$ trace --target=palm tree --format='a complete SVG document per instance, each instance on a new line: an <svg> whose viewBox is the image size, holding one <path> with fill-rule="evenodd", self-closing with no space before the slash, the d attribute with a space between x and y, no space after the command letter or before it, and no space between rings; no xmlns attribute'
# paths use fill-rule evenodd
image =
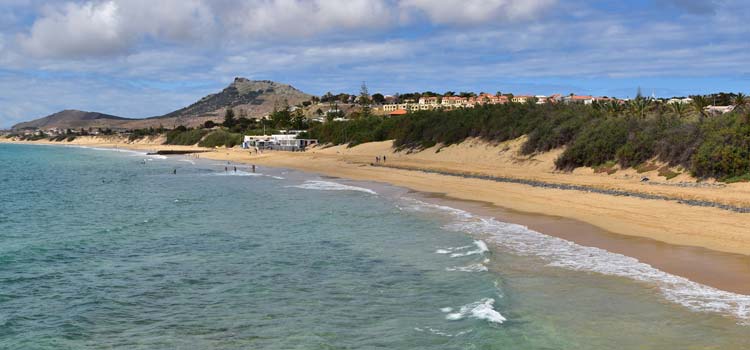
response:
<svg viewBox="0 0 750 350"><path fill-rule="evenodd" d="M694 96L693 99L692 106L693 108L697 113L699 117L699 120L702 124L704 120L707 117L705 109L709 104L708 100L705 97L701 96Z"/></svg>
<svg viewBox="0 0 750 350"><path fill-rule="evenodd" d="M742 93L738 93L734 99L735 109L739 111L743 111L748 101L748 99L746 95Z"/></svg>
<svg viewBox="0 0 750 350"><path fill-rule="evenodd" d="M681 102L674 102L669 104L669 106L673 113L680 119L684 118L687 112L687 109L685 105Z"/></svg>
<svg viewBox="0 0 750 350"><path fill-rule="evenodd" d="M623 108L623 104L619 101L614 99L612 99L606 105L608 113L609 113L613 116L617 116L618 115L622 112Z"/></svg>
<svg viewBox="0 0 750 350"><path fill-rule="evenodd" d="M650 105L651 101L647 99L641 97L637 97L636 99L630 101L629 105L630 113L642 119L644 119L647 111Z"/></svg>

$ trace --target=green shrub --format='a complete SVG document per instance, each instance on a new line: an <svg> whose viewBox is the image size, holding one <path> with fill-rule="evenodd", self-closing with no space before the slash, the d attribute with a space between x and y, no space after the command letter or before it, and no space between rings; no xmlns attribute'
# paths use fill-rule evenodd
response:
<svg viewBox="0 0 750 350"><path fill-rule="evenodd" d="M197 143L206 135L207 131L200 129L186 129L183 127L181 128L177 128L168 132L167 133L167 139L165 144L172 145L194 145Z"/></svg>
<svg viewBox="0 0 750 350"><path fill-rule="evenodd" d="M713 177L719 179L737 178L750 173L750 124L744 122L742 118L734 114L727 114L712 119L703 126L703 131L705 138L696 151L692 159L692 172L699 177Z"/></svg>
<svg viewBox="0 0 750 350"><path fill-rule="evenodd" d="M595 121L590 127L584 129L572 143L560 156L554 163L559 169L570 170L583 166L596 166L614 160L618 149L624 145L627 141L628 134L627 125L627 121L621 118L608 118Z"/></svg>
<svg viewBox="0 0 750 350"><path fill-rule="evenodd" d="M217 130L210 133L203 138L198 144L199 146L204 147L219 147L223 146L228 147L233 147L242 143L242 134L236 133L230 133L224 130Z"/></svg>

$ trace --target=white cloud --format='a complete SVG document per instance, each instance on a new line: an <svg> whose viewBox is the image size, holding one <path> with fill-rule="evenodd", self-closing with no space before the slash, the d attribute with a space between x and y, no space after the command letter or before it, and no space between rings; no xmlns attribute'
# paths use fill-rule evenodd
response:
<svg viewBox="0 0 750 350"><path fill-rule="evenodd" d="M67 3L63 6L47 6L40 17L35 21L28 34L19 36L20 46L27 52L38 57L80 57L117 54L128 51L146 36L171 41L188 41L209 35L213 27L213 16L210 8L200 0L162 0L158 1L138 0L111 0L107 1L79 3Z"/></svg>
<svg viewBox="0 0 750 350"><path fill-rule="evenodd" d="M132 39L125 36L122 29L122 20L118 15L118 5L113 1L96 4L88 3L80 5L72 3L67 4L61 8L47 8L43 17L34 23L28 36L21 36L21 46L28 52L36 56L73 56L106 54L125 50Z"/></svg>
<svg viewBox="0 0 750 350"><path fill-rule="evenodd" d="M454 24L463 25L480 24L496 20L509 21L515 21L535 19L557 2L556 0L439 0L404 0L399 4L404 11L416 11L424 13L431 21L437 24Z"/></svg>
<svg viewBox="0 0 750 350"><path fill-rule="evenodd" d="M266 35L277 36L309 36L337 29L341 30L361 28L373 28L388 25L392 20L388 5L382 0L311 0L307 1L291 0L279 0L261 1L246 1L239 11L233 10L229 17L229 24L238 28L242 34L254 37Z"/></svg>

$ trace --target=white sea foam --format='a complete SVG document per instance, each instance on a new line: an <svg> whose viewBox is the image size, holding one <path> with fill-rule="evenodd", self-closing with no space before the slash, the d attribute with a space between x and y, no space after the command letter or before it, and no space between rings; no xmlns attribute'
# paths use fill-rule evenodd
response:
<svg viewBox="0 0 750 350"><path fill-rule="evenodd" d="M501 324L506 321L506 318L496 311L493 307L495 300L492 298L486 298L479 301L468 304L461 307L458 312L446 314L446 319L451 320L460 320L467 317L484 320L495 323Z"/></svg>
<svg viewBox="0 0 750 350"><path fill-rule="evenodd" d="M471 329L462 331L455 334L451 334L441 330L430 327L420 328L415 326L414 330L421 332L429 332L435 335L446 337L455 337L470 333L472 331Z"/></svg>
<svg viewBox="0 0 750 350"><path fill-rule="evenodd" d="M449 256L453 257L461 257L480 254L483 254L489 250L485 242L484 242L480 240L476 240L475 239L474 244L477 248L477 249L469 251L454 253L453 253Z"/></svg>
<svg viewBox="0 0 750 350"><path fill-rule="evenodd" d="M725 291L691 281L685 278L673 275L655 268L634 258L593 247L582 246L567 240L550 236L531 230L524 226L502 222L493 218L476 216L462 210L426 203L412 198L403 198L406 204L398 206L406 210L442 212L452 215L453 221L445 226L446 229L469 233L476 236L486 237L487 241L503 249L519 255L540 257L550 266L622 277L657 286L666 299L695 311L720 313L734 316L746 324L750 324L750 296Z"/></svg>
<svg viewBox="0 0 750 350"><path fill-rule="evenodd" d="M335 191L356 191L368 193L374 195L378 195L375 191L365 188L347 185L342 184L333 182L325 181L313 180L309 180L302 184L288 187L293 187L297 188L314 190Z"/></svg>
<svg viewBox="0 0 750 350"><path fill-rule="evenodd" d="M269 177L280 180L284 180L285 178L283 177L270 175L266 175Z"/></svg>
<svg viewBox="0 0 750 350"><path fill-rule="evenodd" d="M205 174L207 176L263 176L263 174L257 173L247 172L239 170L235 172L236 171L229 170L231 171L217 172Z"/></svg>
<svg viewBox="0 0 750 350"><path fill-rule="evenodd" d="M450 267L446 268L446 271L450 271L451 272L455 271L462 272L481 272L488 271L488 267L481 263L475 263L477 264L472 264L465 266L460 266Z"/></svg>
<svg viewBox="0 0 750 350"><path fill-rule="evenodd" d="M185 162L189 163L193 165L197 164L192 160L188 159L187 159L182 159L178 161Z"/></svg>

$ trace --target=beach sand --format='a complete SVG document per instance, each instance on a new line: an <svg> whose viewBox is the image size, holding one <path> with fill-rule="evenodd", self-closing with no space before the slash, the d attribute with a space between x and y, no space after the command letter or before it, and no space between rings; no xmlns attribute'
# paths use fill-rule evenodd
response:
<svg viewBox="0 0 750 350"><path fill-rule="evenodd" d="M521 139L495 145L470 140L459 145L416 152L394 152L391 142L370 143L351 148L341 146L315 149L305 152L281 152L267 151L259 155L240 149L219 149L200 154L200 158L294 169L342 178L386 183L448 199L482 204L475 208L505 221L522 224L540 232L634 257L665 271L725 290L750 294L750 215L717 208L692 206L669 200L645 199L574 190L535 187L523 184L500 182L370 165L377 156L387 155L387 165L416 169L435 170L465 174L481 174L639 193L660 195L676 198L708 201L750 208L750 185L745 183L724 185L712 182L699 183L685 174L668 181L654 172L639 174L633 170L619 171L611 175L594 173L593 169L580 169L571 173L555 172L553 162L560 150L530 157L518 155ZM152 151L201 149L193 146L160 146L156 140L127 145L116 138L81 137L71 144L104 147L116 147ZM648 176L653 180L648 183L640 182L642 176Z"/></svg>

